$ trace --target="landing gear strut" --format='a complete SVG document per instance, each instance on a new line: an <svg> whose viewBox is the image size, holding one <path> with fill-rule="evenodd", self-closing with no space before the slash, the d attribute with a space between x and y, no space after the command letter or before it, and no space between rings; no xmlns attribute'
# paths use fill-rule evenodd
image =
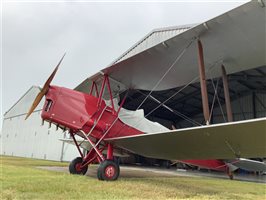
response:
<svg viewBox="0 0 266 200"><path fill-rule="evenodd" d="M71 174L80 174L85 175L88 169L88 165L96 162L100 164L99 165L97 172L97 176L99 180L112 181L116 180L119 176L120 172L119 164L113 160L116 158L113 155L113 145L109 143L99 148L98 144L92 143L93 148L91 148L89 152L85 155L83 155L77 142L72 134L73 139L78 149L81 156L76 158L71 162L69 166L69 170ZM107 154L105 157L102 153L105 148L107 148Z"/></svg>
<svg viewBox="0 0 266 200"><path fill-rule="evenodd" d="M231 180L235 179L234 178L233 173L234 172L230 170L229 167L227 167L226 172L228 176L230 179Z"/></svg>

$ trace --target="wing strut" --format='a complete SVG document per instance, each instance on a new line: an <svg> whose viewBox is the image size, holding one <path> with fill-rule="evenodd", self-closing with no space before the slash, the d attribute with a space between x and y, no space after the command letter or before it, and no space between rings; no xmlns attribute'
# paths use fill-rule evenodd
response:
<svg viewBox="0 0 266 200"><path fill-rule="evenodd" d="M232 122L233 120L233 118L231 104L229 91L228 82L226 71L224 65L221 66L222 73L223 85L224 91L225 101L227 114L227 118L228 122Z"/></svg>
<svg viewBox="0 0 266 200"><path fill-rule="evenodd" d="M205 70L204 59L203 49L201 41L198 39L197 43L198 45L198 52L199 72L200 80L201 92L202 100L203 112L206 124L208 125L210 123L209 121L210 115L208 99L208 95L207 91L206 82Z"/></svg>

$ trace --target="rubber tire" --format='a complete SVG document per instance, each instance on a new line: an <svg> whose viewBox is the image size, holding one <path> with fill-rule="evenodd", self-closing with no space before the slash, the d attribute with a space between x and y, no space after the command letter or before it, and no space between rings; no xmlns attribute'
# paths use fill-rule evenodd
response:
<svg viewBox="0 0 266 200"><path fill-rule="evenodd" d="M106 160L101 163L100 164L97 171L97 176L99 180L112 181L118 180L116 179L118 178L120 173L120 169L119 165L115 162L111 160ZM114 167L115 171L115 172L114 176L110 177L107 177L105 173L106 168L108 167L110 166Z"/></svg>
<svg viewBox="0 0 266 200"><path fill-rule="evenodd" d="M103 180L102 175L102 167L101 166L103 165L100 164L97 170L97 176L98 180Z"/></svg>
<svg viewBox="0 0 266 200"><path fill-rule="evenodd" d="M79 171L76 169L76 165L79 164L83 163L82 162L82 158L80 157L78 157L76 158L70 162L69 167L69 171L72 175L73 174L85 175L88 169L88 166L85 167Z"/></svg>

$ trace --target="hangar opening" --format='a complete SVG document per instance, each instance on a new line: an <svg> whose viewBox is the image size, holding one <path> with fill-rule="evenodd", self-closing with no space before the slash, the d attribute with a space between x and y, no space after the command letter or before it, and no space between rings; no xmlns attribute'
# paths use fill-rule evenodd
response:
<svg viewBox="0 0 266 200"><path fill-rule="evenodd" d="M180 87L162 91L156 91L152 92L149 98L145 101L141 107L145 111L145 115L152 121L156 121L171 129L172 125L177 128L183 128L204 125L205 123L202 108L202 100L201 96L200 83L188 84L186 87ZM254 69L239 72L228 75L228 81L230 97L232 104L233 121L237 121L258 118L266 116L266 66L262 66ZM222 77L207 80L207 88L209 101L209 107L211 112L210 123L213 124L226 122L228 121L226 112L224 91ZM124 105L125 108L131 110L135 110L148 95L149 95L150 91L136 90L132 90L122 93L120 99L122 99L126 93L128 97Z"/></svg>

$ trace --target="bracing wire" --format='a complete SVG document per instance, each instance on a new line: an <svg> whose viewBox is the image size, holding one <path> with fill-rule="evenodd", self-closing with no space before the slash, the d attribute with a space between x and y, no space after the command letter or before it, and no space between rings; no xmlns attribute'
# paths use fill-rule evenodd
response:
<svg viewBox="0 0 266 200"><path fill-rule="evenodd" d="M215 103L216 97L218 98L217 93L217 91L219 83L219 79L217 80L216 85L216 87L213 80L214 79L211 79L212 83L212 84L214 91L213 99L210 113L208 121L210 122L213 114L213 111Z"/></svg>
<svg viewBox="0 0 266 200"><path fill-rule="evenodd" d="M199 75L197 76L191 80L191 81L176 92L167 99L161 103L151 111L147 114L146 113L145 118L147 117L155 111L160 107L166 103L171 99L177 95L177 94L181 92L191 84L198 80L199 79ZM206 74L210 73L215 66L220 62L222 61L220 60L217 61L210 66L206 72ZM196 121L195 122L194 120L190 118L190 120L194 121L196 124L200 126L201 126L203 125ZM136 122L135 126L139 124L137 123L140 123L142 119L141 119L137 122ZM122 126L121 130L123 128ZM147 96L146 98L148 98ZM189 118L188 116L187 118Z"/></svg>
<svg viewBox="0 0 266 200"><path fill-rule="evenodd" d="M201 125L201 124L185 115L180 112L177 112L179 111L173 109L161 102L157 99L151 95L150 94L150 98L154 101L160 105L161 105L171 112L172 112L178 116L189 122L194 125ZM147 95L142 92L138 90L140 93L146 96Z"/></svg>
<svg viewBox="0 0 266 200"><path fill-rule="evenodd" d="M138 110L149 97L151 94L158 86L171 70L174 66L182 57L187 50L191 45L195 39L192 39L188 44L176 58L174 61L166 71L163 75L154 86L147 96L144 99L137 108L136 110Z"/></svg>
<svg viewBox="0 0 266 200"><path fill-rule="evenodd" d="M196 81L199 77L198 76L193 79L187 84L180 89L164 101L162 102L156 107L147 114L146 113L145 118L147 117L155 111L160 107L166 103L171 99L181 92L183 90L189 86L191 84ZM181 117L186 120L190 122L194 122L191 124L194 124L201 125L201 124L193 120L185 115L181 113L180 112L180 117Z"/></svg>
<svg viewBox="0 0 266 200"><path fill-rule="evenodd" d="M220 100L219 96L215 88L214 88L215 90L215 92L219 106L220 109L224 120L225 123L226 121L225 114L224 114L222 106ZM212 79L212 86L214 87L214 83L212 78L211 81ZM218 84L217 87L218 89Z"/></svg>

